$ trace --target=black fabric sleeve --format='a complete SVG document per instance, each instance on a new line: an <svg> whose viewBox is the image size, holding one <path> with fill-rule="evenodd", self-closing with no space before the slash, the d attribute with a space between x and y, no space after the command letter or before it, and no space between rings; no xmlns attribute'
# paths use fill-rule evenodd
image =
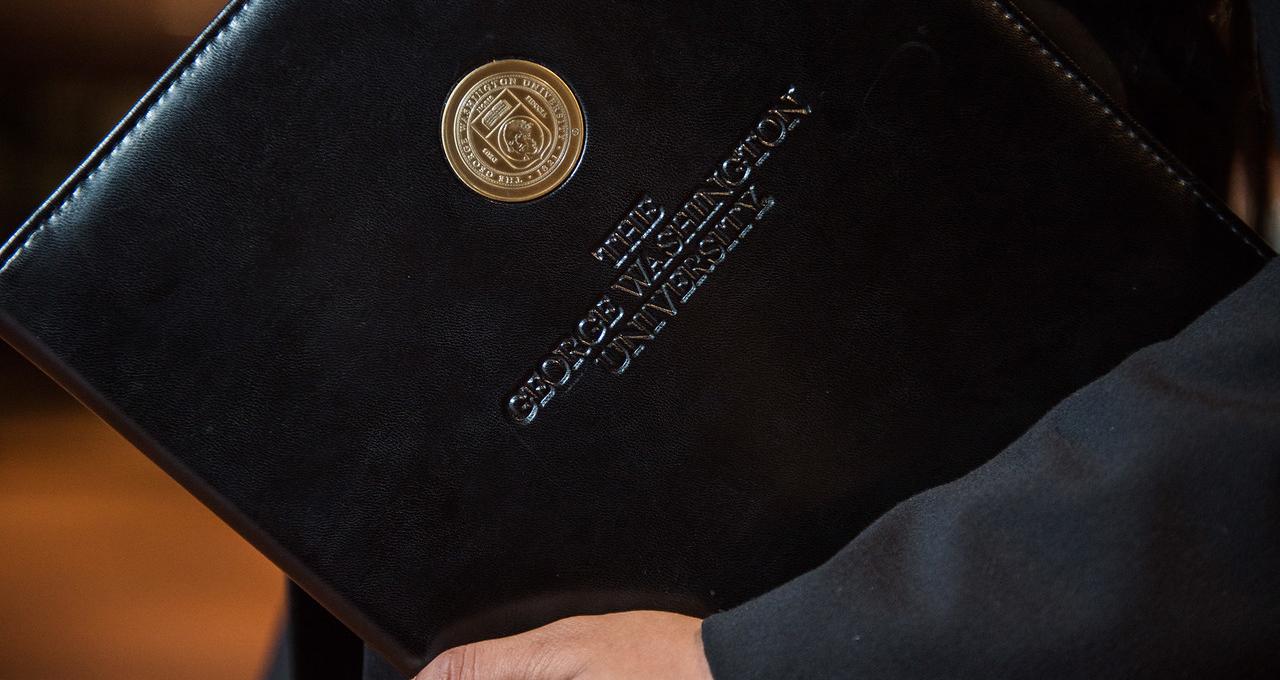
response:
<svg viewBox="0 0 1280 680"><path fill-rule="evenodd" d="M1280 677L1280 263L1276 262L1174 339L1145 349L1056 407L1026 434L982 468L957 481L909 499L881 518L827 564L767 595L703 622L704 643L716 680L805 678L997 678Z"/></svg>

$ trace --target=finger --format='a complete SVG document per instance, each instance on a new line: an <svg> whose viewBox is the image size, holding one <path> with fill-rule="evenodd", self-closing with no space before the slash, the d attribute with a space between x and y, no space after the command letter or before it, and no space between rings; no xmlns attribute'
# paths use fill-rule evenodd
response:
<svg viewBox="0 0 1280 680"><path fill-rule="evenodd" d="M564 675L559 673L546 645L535 632L460 646L444 652L438 656L416 676L415 680L560 680Z"/></svg>
<svg viewBox="0 0 1280 680"><path fill-rule="evenodd" d="M508 680L517 680L520 676L513 666L517 665L504 654L495 653L492 642L481 642L456 647L439 654L414 680ZM518 650L509 650L509 654Z"/></svg>

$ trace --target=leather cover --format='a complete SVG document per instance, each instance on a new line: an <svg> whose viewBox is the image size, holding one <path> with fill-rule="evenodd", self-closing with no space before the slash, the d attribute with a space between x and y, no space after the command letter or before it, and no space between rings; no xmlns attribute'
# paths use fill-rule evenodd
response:
<svg viewBox="0 0 1280 680"><path fill-rule="evenodd" d="M1016 437L1052 405L1138 348L1169 336L1257 271L1271 253L1008 4L990 0L877 0L804 4L599 1L450 3L421 0L252 0L232 3L76 173L0 250L2 334L252 540L322 603L406 672L449 645L526 629L561 616L649 606L701 615L732 606L818 565L895 502L974 468ZM440 109L452 86L473 67L512 56L547 65L575 90L586 117L586 147L576 175L551 195L528 203L496 203L464 188L440 148ZM649 238L620 269L599 251L616 231L632 239L661 213ZM678 257L663 256L662 229L677 226L695 235Z"/></svg>

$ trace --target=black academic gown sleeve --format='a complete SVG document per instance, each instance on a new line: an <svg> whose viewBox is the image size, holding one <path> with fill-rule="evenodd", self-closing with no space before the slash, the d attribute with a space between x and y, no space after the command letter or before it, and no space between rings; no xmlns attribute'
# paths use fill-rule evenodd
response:
<svg viewBox="0 0 1280 680"><path fill-rule="evenodd" d="M769 594L703 622L704 645L716 680L955 678L1280 678L1280 261L1275 263L1172 340L1146 348L1104 377L1068 398L992 461L957 481L922 493L885 514L828 563Z"/></svg>

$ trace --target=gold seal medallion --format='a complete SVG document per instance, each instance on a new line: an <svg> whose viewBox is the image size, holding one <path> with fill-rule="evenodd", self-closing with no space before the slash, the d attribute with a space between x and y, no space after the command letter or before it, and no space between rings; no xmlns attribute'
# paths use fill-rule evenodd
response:
<svg viewBox="0 0 1280 680"><path fill-rule="evenodd" d="M445 154L453 170L466 185L483 196L502 201L515 202L532 200L551 192L571 176L580 159L584 144L584 122L578 101L563 80L544 66L523 60L501 60L488 63L468 73L453 89L445 102L440 133Z"/></svg>

